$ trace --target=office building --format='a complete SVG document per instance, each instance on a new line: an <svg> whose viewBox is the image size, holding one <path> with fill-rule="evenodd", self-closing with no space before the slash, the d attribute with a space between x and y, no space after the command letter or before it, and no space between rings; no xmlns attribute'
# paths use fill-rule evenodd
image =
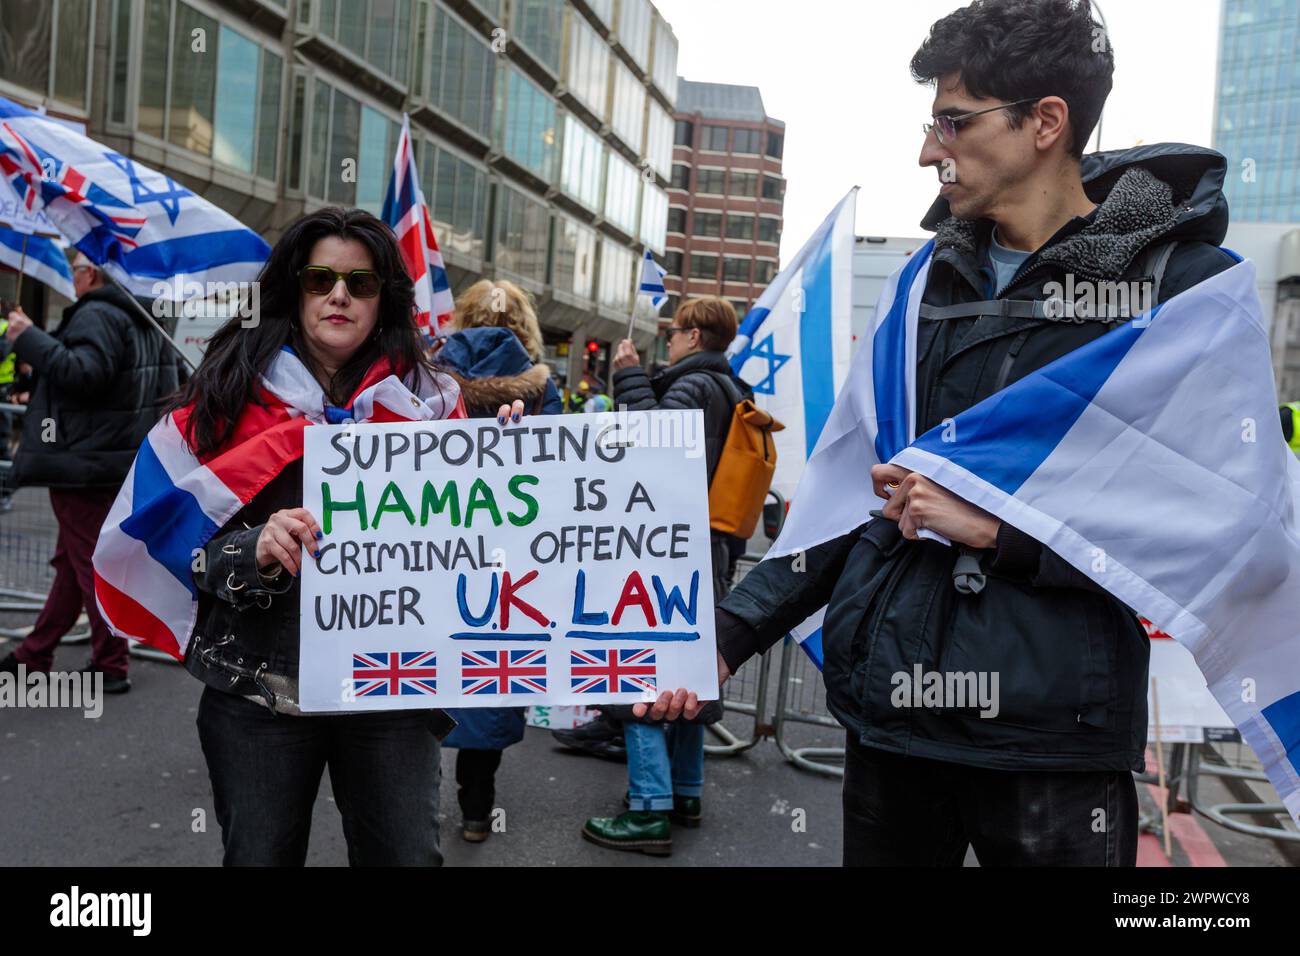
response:
<svg viewBox="0 0 1300 956"><path fill-rule="evenodd" d="M742 317L778 271L785 185L781 170L786 124L767 115L758 88L679 80L667 227L666 288L672 297L664 312L665 323L682 296L719 295L731 300Z"/></svg>
<svg viewBox="0 0 1300 956"><path fill-rule="evenodd" d="M1300 0L1222 0L1213 144L1228 158L1228 175L1225 189L1234 222L1300 222L1300 90Z"/></svg>
<svg viewBox="0 0 1300 956"><path fill-rule="evenodd" d="M334 203L380 211L403 112L409 113L424 190L455 290L486 276L512 279L536 295L551 359L561 373L580 356L601 366L628 329L641 250L665 253L678 40L648 0L0 0L0 95L85 123L89 134L222 206L272 241L301 212ZM644 348L658 331L653 319L638 322L634 336Z"/></svg>

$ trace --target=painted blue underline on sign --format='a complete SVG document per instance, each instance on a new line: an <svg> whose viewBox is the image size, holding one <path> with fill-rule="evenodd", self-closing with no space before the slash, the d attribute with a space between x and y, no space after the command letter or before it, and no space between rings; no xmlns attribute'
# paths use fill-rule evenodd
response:
<svg viewBox="0 0 1300 956"><path fill-rule="evenodd" d="M605 640L612 641L616 640L637 641L682 642L699 640L700 636L698 632L641 631L615 633L583 630L574 630L566 632L565 637L587 640Z"/></svg>
<svg viewBox="0 0 1300 956"><path fill-rule="evenodd" d="M460 632L449 634L451 640L525 641L548 642L551 640L551 635L543 632L535 633L518 632L514 633L504 633L488 631L474 631L470 632Z"/></svg>

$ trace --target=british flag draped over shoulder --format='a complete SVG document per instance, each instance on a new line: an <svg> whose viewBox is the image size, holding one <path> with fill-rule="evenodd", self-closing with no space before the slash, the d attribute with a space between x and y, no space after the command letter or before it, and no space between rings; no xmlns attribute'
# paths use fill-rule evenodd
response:
<svg viewBox="0 0 1300 956"><path fill-rule="evenodd" d="M191 575L194 559L203 545L288 464L303 456L303 428L321 423L422 421L466 417L456 383L446 376L418 370L399 377L382 358L369 370L346 408L329 405L321 388L299 357L286 345L261 379L260 401L247 404L230 441L214 455L199 459L185 437L193 405L168 413L148 434L103 526L93 558L97 604L107 624L116 633L183 658L198 612L198 592Z"/></svg>
<svg viewBox="0 0 1300 956"><path fill-rule="evenodd" d="M1257 755L1292 817L1300 820L1300 463L1283 440L1277 412L1269 339L1258 296L1253 262L1238 263L1008 386L927 433L915 435L914 377L918 315L935 245L931 240L886 283L875 316L800 480L788 521L766 558L776 560L853 530L872 509L882 508L867 477L874 464L888 461L922 474L1034 538L1191 650L1214 695Z"/></svg>

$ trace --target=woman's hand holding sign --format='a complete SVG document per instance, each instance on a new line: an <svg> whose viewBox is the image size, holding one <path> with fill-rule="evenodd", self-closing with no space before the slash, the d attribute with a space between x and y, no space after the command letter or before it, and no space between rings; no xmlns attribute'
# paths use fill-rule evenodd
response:
<svg viewBox="0 0 1300 956"><path fill-rule="evenodd" d="M322 536L319 525L309 511L303 507L279 510L271 515L257 539L255 557L259 571L266 571L278 564L295 576L299 573L301 566L299 547L300 542L313 554L317 549L317 539Z"/></svg>
<svg viewBox="0 0 1300 956"><path fill-rule="evenodd" d="M925 529L940 534L955 543L982 549L995 548L1001 522L991 514L973 505L927 478L896 465L882 464L871 467L871 477L876 496L888 500L881 513L884 517L897 522L904 537L917 541L919 529Z"/></svg>
<svg viewBox="0 0 1300 956"><path fill-rule="evenodd" d="M516 399L512 405L502 404L499 409L497 415L497 420L500 425L506 425L508 420L515 423L519 423L523 417L524 409L524 401Z"/></svg>
<svg viewBox="0 0 1300 956"><path fill-rule="evenodd" d="M284 568L297 577L302 567L300 544L314 557L319 555L318 541L324 536L314 516L306 508L293 508L274 512L263 527L257 541L255 558L259 572L271 572L277 566ZM501 404L496 418L501 425L520 422L524 414L524 402L516 399L512 404Z"/></svg>

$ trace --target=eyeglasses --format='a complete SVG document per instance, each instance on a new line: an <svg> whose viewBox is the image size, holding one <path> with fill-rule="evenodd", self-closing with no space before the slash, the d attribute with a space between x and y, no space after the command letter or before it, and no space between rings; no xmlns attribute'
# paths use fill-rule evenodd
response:
<svg viewBox="0 0 1300 956"><path fill-rule="evenodd" d="M690 332L692 328L675 326L670 325L664 329L666 337L670 342L674 334L681 332Z"/></svg>
<svg viewBox="0 0 1300 956"><path fill-rule="evenodd" d="M1037 102L1043 97L1031 97L979 110L956 115L943 114L933 117L934 122L922 124L922 129L927 136L933 131L940 144L947 145L955 139L959 127L974 118L987 113L1029 103Z"/></svg>
<svg viewBox="0 0 1300 956"><path fill-rule="evenodd" d="M298 273L301 289L310 295L325 295L331 292L339 280L344 280L350 295L357 298L372 298L378 295L384 280L371 270L354 270L348 273L341 273L324 266L310 265L305 267Z"/></svg>

